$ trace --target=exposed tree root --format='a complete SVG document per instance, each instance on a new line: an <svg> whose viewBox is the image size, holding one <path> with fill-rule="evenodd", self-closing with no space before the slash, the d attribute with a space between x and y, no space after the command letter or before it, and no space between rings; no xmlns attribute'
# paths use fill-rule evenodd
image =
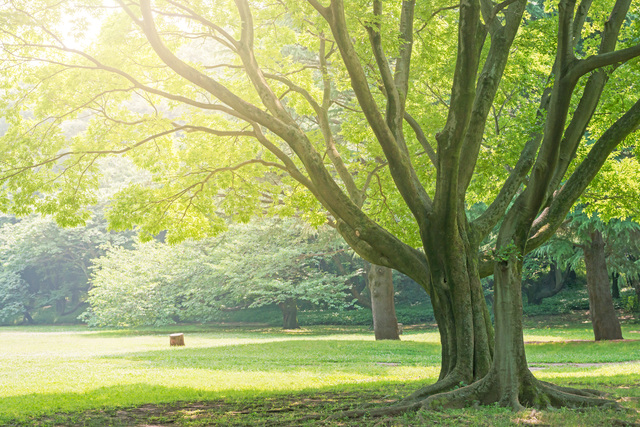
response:
<svg viewBox="0 0 640 427"><path fill-rule="evenodd" d="M576 389L559 386L538 380L529 374L525 376L518 393L499 392L496 388L496 383L490 375L469 386L448 392L434 395L426 399L423 406L431 409L446 408L460 408L469 406L473 404L486 404L498 403L502 406L510 407L515 410L521 410L527 407L542 409L568 407L572 408L581 407L619 407L616 402L602 397L603 393L596 390Z"/></svg>
<svg viewBox="0 0 640 427"><path fill-rule="evenodd" d="M400 405L402 404L397 404L385 407L368 409L360 409L342 412L329 417L329 420L348 418L358 418L366 416L376 417L389 416L416 411L422 407L422 402L413 402L415 403Z"/></svg>
<svg viewBox="0 0 640 427"><path fill-rule="evenodd" d="M465 382L462 377L454 373L451 373L444 378L430 385L420 389L400 401L401 403L406 404L412 403L417 401L421 401L433 395L451 390Z"/></svg>
<svg viewBox="0 0 640 427"><path fill-rule="evenodd" d="M550 387L552 387L556 389L567 393L574 394L587 397L604 397L608 395L608 393L601 391L593 389L579 389L568 387L564 387L540 380L536 380L540 384Z"/></svg>
<svg viewBox="0 0 640 427"><path fill-rule="evenodd" d="M374 408L366 408L342 412L335 415L329 419L354 418L366 416L376 417L391 416L423 409L435 410L461 408L480 405L488 405L496 403L504 407L509 407L516 411L523 410L528 407L544 409L567 407L571 408L590 407L607 407L620 408L619 404L612 400L603 398L604 393L597 390L585 389L575 389L556 385L538 380L529 373L523 380L518 392L512 393L500 393L497 387L495 378L490 374L468 386L452 389L460 383L446 378L420 390L390 406Z"/></svg>
<svg viewBox="0 0 640 427"><path fill-rule="evenodd" d="M578 407L620 407L618 403L610 399L606 399L587 390L581 390L564 387L560 387L549 383L546 383L536 380L540 394L547 399L550 407L569 407L573 408Z"/></svg>

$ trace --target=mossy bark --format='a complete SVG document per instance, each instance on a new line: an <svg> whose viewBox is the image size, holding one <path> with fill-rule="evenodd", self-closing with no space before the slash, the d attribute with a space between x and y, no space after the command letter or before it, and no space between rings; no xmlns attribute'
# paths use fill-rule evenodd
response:
<svg viewBox="0 0 640 427"><path fill-rule="evenodd" d="M494 333L479 277L478 267L477 248L469 242L464 227L445 241L436 230L438 225L434 223L434 229L426 240L425 251L431 267L431 276L427 288L430 295L441 338L442 351L441 370L438 382L414 394L410 399L415 399L438 392L449 390L462 384L470 384L486 375L491 365L493 354Z"/></svg>

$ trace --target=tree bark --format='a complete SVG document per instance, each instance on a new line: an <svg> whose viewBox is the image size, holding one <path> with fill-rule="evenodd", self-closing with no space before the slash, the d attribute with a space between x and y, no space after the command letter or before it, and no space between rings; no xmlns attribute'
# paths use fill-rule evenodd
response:
<svg viewBox="0 0 640 427"><path fill-rule="evenodd" d="M612 273L611 278L611 289L612 297L615 299L620 299L620 289L619 284L620 274L618 273Z"/></svg>
<svg viewBox="0 0 640 427"><path fill-rule="evenodd" d="M428 288L441 337L442 355L440 378L442 384L456 386L461 383L468 384L481 378L489 371L493 355L493 328L479 277L477 247L469 242L466 230L466 217L460 216L459 220L463 225L446 237L441 232L444 228L439 221L433 221L425 246L425 251L431 267L431 276Z"/></svg>
<svg viewBox="0 0 640 427"><path fill-rule="evenodd" d="M283 318L283 329L300 329L297 317L297 301L293 298L289 298L284 302L279 303L279 306L282 312Z"/></svg>
<svg viewBox="0 0 640 427"><path fill-rule="evenodd" d="M28 311L26 309L23 314L23 324L27 324L31 325L34 324L34 321L32 317Z"/></svg>
<svg viewBox="0 0 640 427"><path fill-rule="evenodd" d="M589 297L591 318L594 332L595 340L605 340L622 339L622 335L620 325L615 310L610 290L608 273L607 269L604 249L605 245L601 232L597 230L593 230L590 234L591 238L590 244L585 245L583 249L584 253L584 258L587 276L587 285Z"/></svg>
<svg viewBox="0 0 640 427"><path fill-rule="evenodd" d="M567 276L568 272L564 274L557 266L557 262L552 262L548 273L534 282L528 282L522 287L527 296L528 303L532 305L540 305L543 299L556 295L564 288L564 278Z"/></svg>
<svg viewBox="0 0 640 427"><path fill-rule="evenodd" d="M394 300L394 289L392 275L392 269L386 267L370 264L367 274L368 285L371 297L371 305L375 338L377 340L400 340Z"/></svg>

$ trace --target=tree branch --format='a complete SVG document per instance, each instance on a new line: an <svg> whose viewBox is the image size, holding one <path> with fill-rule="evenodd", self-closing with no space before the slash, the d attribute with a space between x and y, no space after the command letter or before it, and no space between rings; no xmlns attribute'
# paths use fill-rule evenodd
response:
<svg viewBox="0 0 640 427"><path fill-rule="evenodd" d="M342 55L343 60L349 74L352 87L365 116L382 148L386 158L389 162L391 174L399 191L415 218L422 224L426 221L428 211L431 207L431 200L421 184L406 152L400 149L393 133L379 110L371 93L368 81L348 33L342 0L333 0L326 13L335 41Z"/></svg>
<svg viewBox="0 0 640 427"><path fill-rule="evenodd" d="M592 147L585 159L576 169L563 186L554 196L549 206L543 210L533 224L532 229L532 235L527 244L527 250L532 250L548 240L562 222L571 208L599 171L613 149L640 126L640 99L627 112L608 128Z"/></svg>
<svg viewBox="0 0 640 427"><path fill-rule="evenodd" d="M430 144L425 135L420 125L410 114L405 111L404 116L405 121L408 123L414 132L417 139L427 154L432 163L435 168L438 164L437 155L435 151Z"/></svg>
<svg viewBox="0 0 640 427"><path fill-rule="evenodd" d="M253 51L254 35L253 20L249 5L247 0L234 0L238 9L242 23L241 37L239 45L238 52L244 66L244 70L251 81L259 96L263 103L274 116L283 122L293 126L294 121L269 86L259 65L258 64Z"/></svg>
<svg viewBox="0 0 640 427"><path fill-rule="evenodd" d="M598 105L603 90L608 79L608 74L603 70L598 70L589 77L578 105L564 134L559 153L558 166L554 172L554 176L549 186L552 192L558 187L575 155L578 147ZM599 50L599 54L611 52L615 49L620 29L630 6L631 0L618 0L615 5L609 18L606 22ZM584 0L578 10L578 14L583 13L581 8L585 7L589 0Z"/></svg>
<svg viewBox="0 0 640 427"><path fill-rule="evenodd" d="M408 86L410 74L410 64L412 55L414 27L413 24L414 20L415 0L405 1L402 2L402 7L400 19L400 42L401 40L400 54L396 61L394 80L399 96L402 108L402 113L398 116L398 121L401 122L405 111L405 104L408 92Z"/></svg>
<svg viewBox="0 0 640 427"><path fill-rule="evenodd" d="M382 48L381 26L382 14L382 0L373 0L373 6L374 16L376 17L376 21L372 23L367 23L365 27L369 36L370 43L382 81L387 100L386 122L392 132L397 140L399 130L399 119L402 119L403 102L402 102L390 68L389 62Z"/></svg>
<svg viewBox="0 0 640 427"><path fill-rule="evenodd" d="M117 155L125 153L156 139L179 131L184 129L184 127L176 127L173 129L157 133L141 140L134 144L119 150L98 150L76 151L67 151L45 160L37 163L22 167L15 167L0 171L0 181L4 181L20 174L28 170L38 169L43 166L54 163L63 158L73 156L79 156L92 154L103 155Z"/></svg>
<svg viewBox="0 0 640 427"><path fill-rule="evenodd" d="M460 162L459 181L459 192L465 193L471 181L479 153L481 143L488 117L492 107L507 64L511 48L522 19L526 4L526 0L508 0L503 7L509 6L505 14L505 24L496 29L491 31L491 44L481 73L478 78L473 105L473 112L464 139Z"/></svg>
<svg viewBox="0 0 640 427"><path fill-rule="evenodd" d="M572 30L573 44L574 49L581 39L581 33L588 15L588 12L592 4L593 0L582 0L579 5L576 11L573 22Z"/></svg>
<svg viewBox="0 0 640 427"><path fill-rule="evenodd" d="M577 79L596 69L616 64L623 63L640 56L640 44L634 46L616 51L596 55L578 61L571 69L569 76L572 79Z"/></svg>

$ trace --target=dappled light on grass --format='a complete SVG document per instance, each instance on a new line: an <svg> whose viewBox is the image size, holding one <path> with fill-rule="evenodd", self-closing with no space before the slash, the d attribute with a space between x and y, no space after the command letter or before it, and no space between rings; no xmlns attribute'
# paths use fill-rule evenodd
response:
<svg viewBox="0 0 640 427"><path fill-rule="evenodd" d="M277 333L249 332L239 330L185 333L186 347L170 348L168 334L144 333L137 335L125 333L76 329L71 332L55 331L45 328L13 328L0 332L1 338L12 341L12 346L0 348L0 366L6 374L0 377L0 418L35 415L57 411L84 410L96 407L137 405L149 402L213 399L264 393L289 392L365 383L406 383L416 381L435 381L438 375L439 345L420 341L390 342L375 342L370 333L363 334L353 329L336 334L320 330L297 335L281 331ZM24 407L25 398L30 401L29 408Z"/></svg>
<svg viewBox="0 0 640 427"><path fill-rule="evenodd" d="M81 327L61 328L54 327L0 328L0 339L12 345L0 347L0 368L4 374L0 378L0 425L3 420L61 412L143 405L149 403L246 399L302 393L332 392L338 390L380 389L380 397L398 387L414 388L437 381L441 351L437 330L415 328L405 332L401 341L374 341L373 332L361 327L307 327L295 332L273 328L222 328L203 324L169 328L133 330L93 330ZM531 330L526 339L537 342L526 346L528 360L538 378L567 385L599 383L612 386L640 385L640 341L605 342L579 341L585 335L581 328L559 330L554 328L537 331ZM169 333L185 332L186 347L169 347ZM597 363L590 367L572 365L572 363ZM632 362L619 365L598 365L611 362Z"/></svg>

